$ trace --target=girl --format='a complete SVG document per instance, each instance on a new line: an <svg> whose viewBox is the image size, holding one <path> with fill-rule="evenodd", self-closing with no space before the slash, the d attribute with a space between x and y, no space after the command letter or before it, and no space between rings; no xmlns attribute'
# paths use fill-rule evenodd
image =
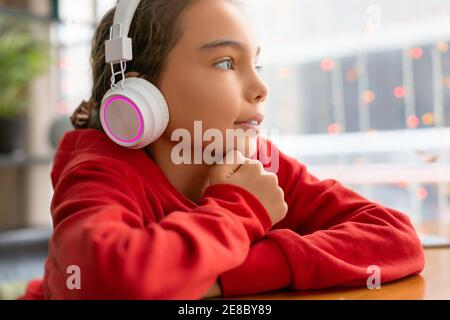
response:
<svg viewBox="0 0 450 320"><path fill-rule="evenodd" d="M72 118L76 130L66 133L58 147L51 174L54 191L51 208L54 230L50 243L44 278L30 283L23 299L195 299L207 297L252 294L282 289L303 290L336 286L365 285L373 266L377 266L382 283L421 273L424 267L424 256L420 242L407 216L400 212L371 202L334 180L321 181L309 173L304 165L279 151L273 144L254 135L246 136L243 149L223 151L242 160L237 164L175 164L171 156L175 143L170 137L176 129L186 129L194 135L194 121L201 121L204 129L254 129L257 133L262 117L262 104L269 93L258 73L257 59L260 50L244 14L229 0L143 0L136 11L130 31L134 47L134 60L128 65L129 77L142 77L156 85L166 98L170 111L170 122L164 135L144 149L136 150L125 149L113 143L102 130L98 115L101 99L110 86L111 69L104 61L104 44L113 21L114 9L106 14L95 33L92 48L93 87L91 101L80 106ZM278 167L276 174L268 169L272 154L277 154ZM256 144L259 152L256 160L252 155L250 146ZM191 151L198 152L205 148L203 144Z"/></svg>

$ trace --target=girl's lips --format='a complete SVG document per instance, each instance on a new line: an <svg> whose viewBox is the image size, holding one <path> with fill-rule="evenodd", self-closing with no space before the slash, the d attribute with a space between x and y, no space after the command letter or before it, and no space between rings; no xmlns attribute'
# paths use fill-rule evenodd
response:
<svg viewBox="0 0 450 320"><path fill-rule="evenodd" d="M253 130L258 134L260 133L260 125L258 124L253 124L249 122L236 122L238 123L234 123L234 126L238 128L242 129L245 131L252 129Z"/></svg>

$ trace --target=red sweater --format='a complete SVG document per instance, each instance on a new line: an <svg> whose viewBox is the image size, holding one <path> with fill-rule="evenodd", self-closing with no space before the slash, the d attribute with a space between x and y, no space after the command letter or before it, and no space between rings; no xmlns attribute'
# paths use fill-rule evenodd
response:
<svg viewBox="0 0 450 320"><path fill-rule="evenodd" d="M93 129L68 131L59 144L51 174L54 191L51 207L54 231L49 244L49 251L43 280L38 279L29 283L24 299L200 299L218 278L225 297L236 295L251 294L286 288L294 290L318 289L333 286L366 285L369 265L378 265L381 269L381 281L385 282L420 273L424 267L424 256L421 244L407 215L368 200L334 180L319 180L307 171L306 166L279 151L279 168L277 174L289 208L286 218L271 228L270 216L257 198L243 188L226 184L209 186L199 203L194 203L177 191L159 168L143 150L129 150L116 145L103 132ZM74 274L70 269L72 265L79 266L81 289L69 289L66 280ZM269 142L264 154L276 147ZM259 148L263 148L267 143L259 143Z"/></svg>

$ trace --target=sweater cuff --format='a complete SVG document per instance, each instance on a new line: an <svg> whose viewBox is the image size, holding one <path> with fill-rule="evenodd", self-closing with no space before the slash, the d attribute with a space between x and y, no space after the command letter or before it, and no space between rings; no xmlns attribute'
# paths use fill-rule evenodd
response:
<svg viewBox="0 0 450 320"><path fill-rule="evenodd" d="M264 237L262 240L254 243L251 247L248 255L244 263L238 267L224 273L219 276L218 280L221 287L223 297L242 295L248 295L280 289L290 286L291 282L291 276L288 262L284 254L273 240Z"/></svg>
<svg viewBox="0 0 450 320"><path fill-rule="evenodd" d="M234 213L240 220L249 234L250 242L252 242L261 238L272 228L272 221L270 216L264 206L255 195L243 188L236 185L226 184L217 184L208 187L205 191L204 198L199 202L203 204L205 203L204 199L210 197L214 199L218 205Z"/></svg>

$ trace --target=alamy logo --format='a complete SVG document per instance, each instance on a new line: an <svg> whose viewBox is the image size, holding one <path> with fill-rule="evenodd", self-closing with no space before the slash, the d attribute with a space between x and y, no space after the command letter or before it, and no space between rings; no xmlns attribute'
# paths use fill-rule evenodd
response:
<svg viewBox="0 0 450 320"><path fill-rule="evenodd" d="M70 275L67 279L66 281L66 285L69 290L80 290L81 288L81 271L79 266L75 265L71 265L67 267L66 272L66 273Z"/></svg>
<svg viewBox="0 0 450 320"><path fill-rule="evenodd" d="M381 287L381 269L379 266L375 265L370 265L372 266L367 267L366 273L371 274L368 278L366 284L368 289L372 290L375 289L380 289Z"/></svg>
<svg viewBox="0 0 450 320"><path fill-rule="evenodd" d="M238 150L242 152L246 150L250 157L258 155L259 161L265 166L266 170L276 173L279 167L279 151L275 148L267 152L268 142L265 146L260 140L261 145L257 149L256 142L257 136L261 130L247 129L249 130L237 129L225 129L225 138L223 132L218 129L212 128L203 131L202 121L195 121L193 136L189 130L182 128L174 130L171 135L171 141L178 142L172 149L171 154L171 161L175 164L205 164L209 165L216 164L223 164L225 158L225 163L229 164L233 164L234 159L231 157L225 157L224 150ZM266 130L262 129L261 132L268 140L273 141L279 137L279 129Z"/></svg>

